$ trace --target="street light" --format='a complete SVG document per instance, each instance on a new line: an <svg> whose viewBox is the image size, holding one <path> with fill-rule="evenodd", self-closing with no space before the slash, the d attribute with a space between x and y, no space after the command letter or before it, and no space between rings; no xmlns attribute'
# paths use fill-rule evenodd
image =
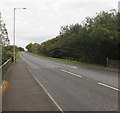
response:
<svg viewBox="0 0 120 113"><path fill-rule="evenodd" d="M15 53L16 52L15 49L15 10L20 9L26 10L25 9L27 8L14 8L14 16L13 25L14 23L13 28L13 62L15 63L16 62L16 58Z"/></svg>

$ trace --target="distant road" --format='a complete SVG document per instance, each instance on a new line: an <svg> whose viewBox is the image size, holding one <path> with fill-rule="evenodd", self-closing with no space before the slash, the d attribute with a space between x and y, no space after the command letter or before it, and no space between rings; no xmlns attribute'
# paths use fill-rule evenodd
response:
<svg viewBox="0 0 120 113"><path fill-rule="evenodd" d="M64 111L117 111L118 109L118 73L116 72L104 71L95 69L91 69L89 68L76 65L68 64L70 63L59 62L45 58L29 54L25 52L20 52L20 56L26 64L26 65L28 69L35 77L37 81L35 82L39 82L47 91L51 96Z"/></svg>

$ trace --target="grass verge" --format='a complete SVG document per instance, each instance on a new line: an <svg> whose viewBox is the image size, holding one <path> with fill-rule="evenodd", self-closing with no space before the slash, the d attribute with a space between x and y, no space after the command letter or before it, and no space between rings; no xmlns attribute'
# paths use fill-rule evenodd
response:
<svg viewBox="0 0 120 113"><path fill-rule="evenodd" d="M64 59L57 58L49 57L39 54L29 53L37 56L39 56L49 59L61 61L65 61L66 62L79 64L89 66L97 67L101 67L105 68L107 66L97 64L93 64L84 62L76 61L72 60Z"/></svg>
<svg viewBox="0 0 120 113"><path fill-rule="evenodd" d="M105 67L105 66L97 64L92 64L84 62L77 61L65 59L54 58L52 57L48 57L46 58L56 60L63 61L73 63L82 64L83 65L94 66L101 67Z"/></svg>
<svg viewBox="0 0 120 113"><path fill-rule="evenodd" d="M16 54L16 59L19 59L20 57L18 51Z"/></svg>

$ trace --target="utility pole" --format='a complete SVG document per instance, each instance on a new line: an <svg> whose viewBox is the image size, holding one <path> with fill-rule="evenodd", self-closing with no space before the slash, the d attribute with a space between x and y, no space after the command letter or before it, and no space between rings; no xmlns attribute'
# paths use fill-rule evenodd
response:
<svg viewBox="0 0 120 113"><path fill-rule="evenodd" d="M14 8L14 14L13 23L14 21L13 26L13 62L15 63L16 62L15 51L15 9L17 8Z"/></svg>
<svg viewBox="0 0 120 113"><path fill-rule="evenodd" d="M0 65L2 65L2 27L1 20L2 22L1 15L1 11L0 13ZM1 73L0 72L0 74L1 74Z"/></svg>
<svg viewBox="0 0 120 113"><path fill-rule="evenodd" d="M15 23L15 19L16 21L15 16L15 11L18 9L27 9L25 8L14 8L14 12L13 23L13 60L14 64L16 61L16 57L15 44L15 29L16 31L15 26L16 28Z"/></svg>

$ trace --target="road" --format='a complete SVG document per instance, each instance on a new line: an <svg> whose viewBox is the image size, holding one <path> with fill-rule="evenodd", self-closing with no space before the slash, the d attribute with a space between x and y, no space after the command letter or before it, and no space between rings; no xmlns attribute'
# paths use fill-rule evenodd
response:
<svg viewBox="0 0 120 113"><path fill-rule="evenodd" d="M118 111L118 74L117 72L113 72L101 70L94 69L80 66L81 65L73 65L72 63L68 63L60 62L41 57L33 55L30 54L25 52L20 52L20 56L26 64L26 65L28 69L32 74L35 78L38 83L44 87L44 88L54 100L60 108L64 111Z"/></svg>

